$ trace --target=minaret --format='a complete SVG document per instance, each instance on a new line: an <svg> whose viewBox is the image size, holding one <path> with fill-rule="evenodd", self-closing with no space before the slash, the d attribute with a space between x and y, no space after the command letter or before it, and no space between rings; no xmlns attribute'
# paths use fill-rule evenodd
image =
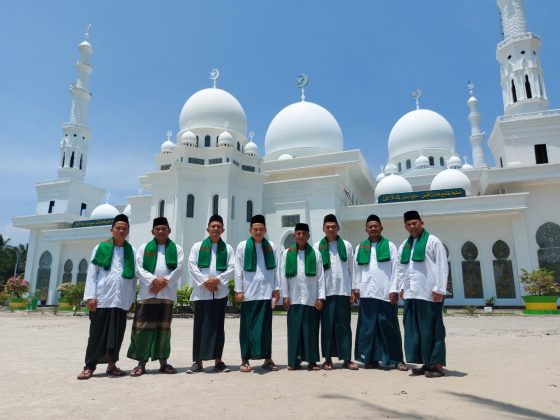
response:
<svg viewBox="0 0 560 420"><path fill-rule="evenodd" d="M474 84L470 80L468 84L469 94L469 98L466 104L470 107L470 112L468 116L471 128L470 142L472 151L473 165L476 168L486 168L487 166L485 159L483 146L484 134L480 129L480 114L477 110L478 101L474 95Z"/></svg>
<svg viewBox="0 0 560 420"><path fill-rule="evenodd" d="M527 28L524 10L524 0L497 0L497 4L500 10L504 40L497 45L496 57L500 65L501 83L505 115L511 115L539 111L548 109L548 104L539 54L541 43L540 39L537 35L527 32Z"/></svg>
<svg viewBox="0 0 560 420"><path fill-rule="evenodd" d="M87 161L88 143L91 136L91 132L87 125L87 114L89 102L91 94L88 88L89 84L89 78L93 70L90 64L90 57L93 52L93 48L89 42L89 32L92 25L88 25L85 35L85 40L79 44L78 48L80 55L79 59L76 63L77 75L76 81L72 83L69 90L72 97L72 103L70 117L70 121L62 125L63 136L60 146L60 158L58 172L58 178L68 178L80 180L84 179L86 171Z"/></svg>

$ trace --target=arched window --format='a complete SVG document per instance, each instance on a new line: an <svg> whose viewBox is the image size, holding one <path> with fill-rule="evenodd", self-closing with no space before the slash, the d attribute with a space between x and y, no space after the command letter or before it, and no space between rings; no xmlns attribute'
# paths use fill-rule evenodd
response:
<svg viewBox="0 0 560 420"><path fill-rule="evenodd" d="M511 89L512 93L513 103L516 103L517 101L517 97L515 84L512 78L511 85Z"/></svg>
<svg viewBox="0 0 560 420"><path fill-rule="evenodd" d="M250 200L248 200L246 204L246 220L249 224L250 223L253 216L253 202Z"/></svg>
<svg viewBox="0 0 560 420"><path fill-rule="evenodd" d="M213 196L212 203L212 214L219 214L219 194L218 196L217 194Z"/></svg>
<svg viewBox="0 0 560 420"><path fill-rule="evenodd" d="M86 259L85 258L80 261L80 262L78 266L77 283L85 283L86 281L88 267L88 263Z"/></svg>
<svg viewBox="0 0 560 420"><path fill-rule="evenodd" d="M61 167L64 167L65 161L65 152L63 152L62 163L61 162Z"/></svg>
<svg viewBox="0 0 560 420"><path fill-rule="evenodd" d="M74 167L74 150L71 155L70 162L70 167Z"/></svg>
<svg viewBox="0 0 560 420"><path fill-rule="evenodd" d="M238 140L237 145L237 150L240 151L241 149L240 143Z"/></svg>
<svg viewBox="0 0 560 420"><path fill-rule="evenodd" d="M528 75L525 75L525 85L526 95L528 99L530 99L532 98L532 94L531 87L528 77Z"/></svg>
<svg viewBox="0 0 560 420"><path fill-rule="evenodd" d="M398 162L398 172L401 172L402 170L402 166L401 162Z"/></svg>
<svg viewBox="0 0 560 420"><path fill-rule="evenodd" d="M439 158L440 166L445 166L444 158L442 157Z"/></svg>
<svg viewBox="0 0 560 420"><path fill-rule="evenodd" d="M464 259L462 262L462 269L464 293L465 298L483 298L483 292L481 272L480 261L477 261L478 251L476 245L468 240L461 248L461 253Z"/></svg>
<svg viewBox="0 0 560 420"><path fill-rule="evenodd" d="M189 218L193 218L194 216L194 205L195 201L194 196L193 194L188 194L187 198L186 211L186 217Z"/></svg>
<svg viewBox="0 0 560 420"><path fill-rule="evenodd" d="M159 217L164 217L165 211L165 200L160 200L159 205L159 209L158 213Z"/></svg>
<svg viewBox="0 0 560 420"><path fill-rule="evenodd" d="M65 263L63 268L64 272L62 278L62 283L71 283L72 279L72 274L73 264L72 262L69 258Z"/></svg>
<svg viewBox="0 0 560 420"><path fill-rule="evenodd" d="M552 222L546 222L537 229L536 236L536 241L539 247L537 251L538 256L539 268L545 268L553 271L554 273L556 282L560 282L560 225Z"/></svg>
<svg viewBox="0 0 560 420"><path fill-rule="evenodd" d="M498 299L511 298L516 298L516 294L514 280L512 262L509 258L510 252L509 246L503 240L497 240L492 247L492 252L494 256L493 266L494 278L496 290L496 296Z"/></svg>
<svg viewBox="0 0 560 420"><path fill-rule="evenodd" d="M83 154L81 154L79 163L79 167L80 171L82 169L83 159Z"/></svg>
<svg viewBox="0 0 560 420"><path fill-rule="evenodd" d="M52 259L52 254L48 251L44 251L39 260L39 267L37 275L36 288L36 293L43 293L48 294L50 279Z"/></svg>
<svg viewBox="0 0 560 420"><path fill-rule="evenodd" d="M210 147L211 143L211 139L210 135L206 135L205 138L205 147Z"/></svg>
<svg viewBox="0 0 560 420"><path fill-rule="evenodd" d="M232 220L234 219L235 215L235 200L234 196L232 196L231 201L231 216L230 216Z"/></svg>
<svg viewBox="0 0 560 420"><path fill-rule="evenodd" d="M429 156L429 164L430 166L434 166L435 164L434 158L433 156Z"/></svg>
<svg viewBox="0 0 560 420"><path fill-rule="evenodd" d="M199 145L199 136L196 136L196 147L200 146Z"/></svg>
<svg viewBox="0 0 560 420"><path fill-rule="evenodd" d="M287 249L295 244L295 237L293 233L294 232L289 232L285 237L282 243L285 250L286 249Z"/></svg>
<svg viewBox="0 0 560 420"><path fill-rule="evenodd" d="M410 169L411 167L411 161L412 160L408 159L406 161L406 169Z"/></svg>

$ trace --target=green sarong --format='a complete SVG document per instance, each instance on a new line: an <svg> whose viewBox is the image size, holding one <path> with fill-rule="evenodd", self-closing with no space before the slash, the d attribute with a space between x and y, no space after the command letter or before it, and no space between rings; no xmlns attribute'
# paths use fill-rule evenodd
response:
<svg viewBox="0 0 560 420"><path fill-rule="evenodd" d="M287 316L288 354L288 365L292 367L298 367L304 361L311 363L315 363L320 360L319 351L319 312L315 307L306 305L296 304L290 306Z"/></svg>
<svg viewBox="0 0 560 420"><path fill-rule="evenodd" d="M402 347L402 340L397 316L398 310L398 306L384 300L373 298L360 298L358 320L355 345L355 358L365 364L377 362L381 361L386 366L393 365L404 361Z"/></svg>
<svg viewBox="0 0 560 420"><path fill-rule="evenodd" d="M405 299L403 320L405 337L404 344L406 359L408 363L415 363L428 365L430 367L436 364L446 365L445 331L442 312L443 306L443 302L432 302L419 299Z"/></svg>
<svg viewBox="0 0 560 420"><path fill-rule="evenodd" d="M145 362L152 360L168 359L170 354L170 344L171 332L170 328L172 317L173 302L166 299L151 298L138 301L136 307L132 328L131 341L127 356L131 359Z"/></svg>
<svg viewBox="0 0 560 420"><path fill-rule="evenodd" d="M323 310L320 312L321 328L321 346L322 356L328 359L336 356L340 360L346 361L351 360L352 334L351 325L351 309L349 296L338 296L327 296Z"/></svg>
<svg viewBox="0 0 560 420"><path fill-rule="evenodd" d="M272 335L272 316L271 299L264 300L247 301L241 303L240 326L239 336L242 360L257 359L271 359Z"/></svg>

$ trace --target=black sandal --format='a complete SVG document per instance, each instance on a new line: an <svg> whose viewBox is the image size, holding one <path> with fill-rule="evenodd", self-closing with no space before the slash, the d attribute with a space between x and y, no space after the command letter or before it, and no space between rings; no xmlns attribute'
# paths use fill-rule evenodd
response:
<svg viewBox="0 0 560 420"><path fill-rule="evenodd" d="M159 372L160 372L168 374L176 374L177 372L177 371L173 366L169 364L165 364L159 368Z"/></svg>

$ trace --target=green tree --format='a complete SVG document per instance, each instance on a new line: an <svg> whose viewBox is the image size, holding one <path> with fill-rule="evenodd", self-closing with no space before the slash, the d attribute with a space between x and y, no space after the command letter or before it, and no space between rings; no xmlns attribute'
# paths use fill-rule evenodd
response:
<svg viewBox="0 0 560 420"><path fill-rule="evenodd" d="M0 233L0 286L4 285L6 280L15 275L20 275L24 274L28 245L20 244L16 246L9 245L10 239L8 238L4 238Z"/></svg>

